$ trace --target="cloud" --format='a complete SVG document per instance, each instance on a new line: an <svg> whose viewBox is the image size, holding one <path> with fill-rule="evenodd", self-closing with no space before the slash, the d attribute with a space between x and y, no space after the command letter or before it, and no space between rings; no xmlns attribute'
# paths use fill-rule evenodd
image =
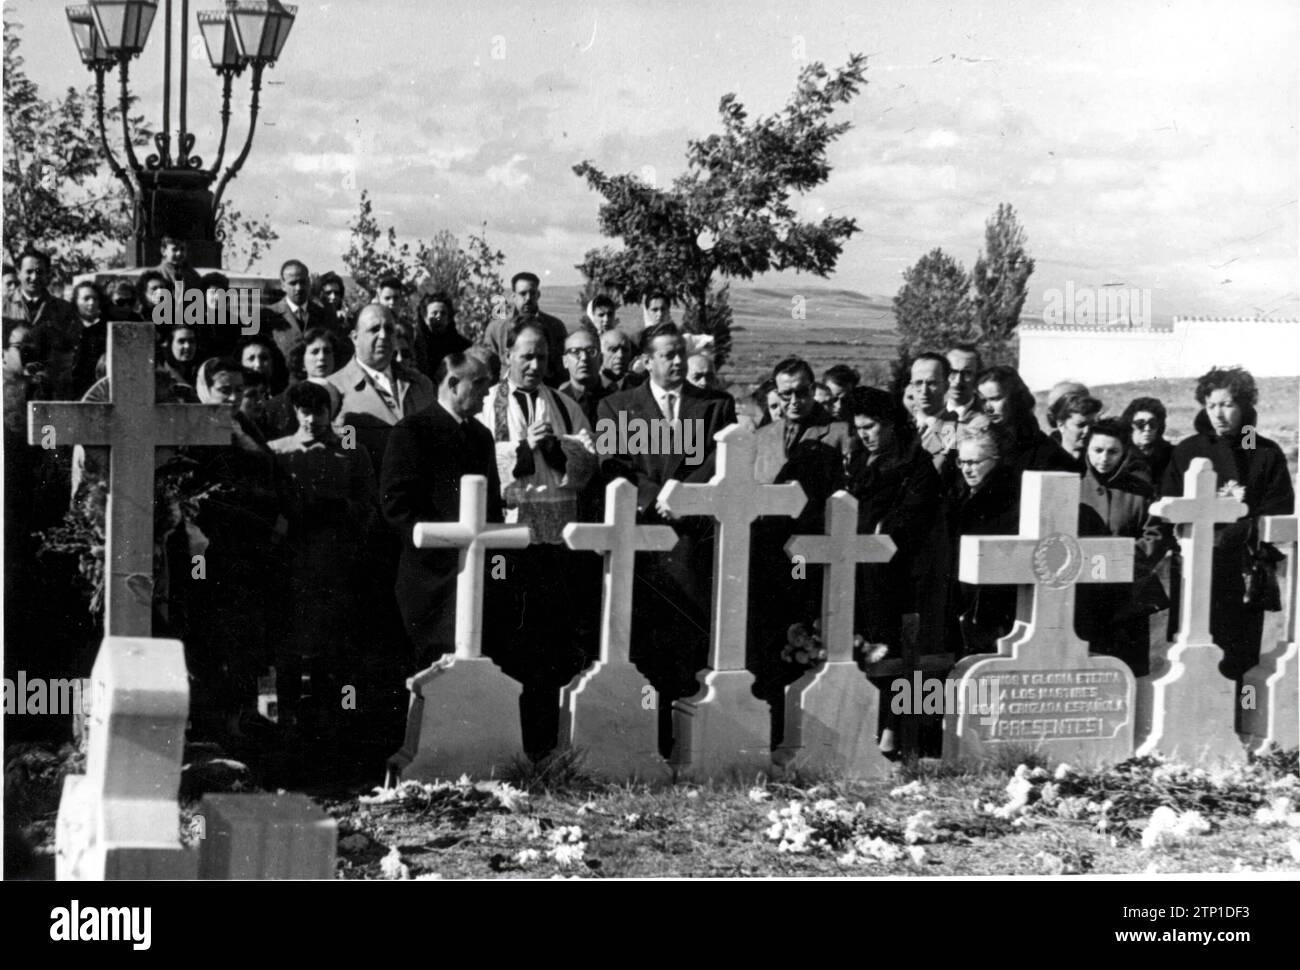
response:
<svg viewBox="0 0 1300 970"><path fill-rule="evenodd" d="M533 179L529 173L520 170L519 166L527 160L527 156L516 152L509 160L503 164L491 166L485 171L484 176L489 182L511 189L519 189L530 183Z"/></svg>

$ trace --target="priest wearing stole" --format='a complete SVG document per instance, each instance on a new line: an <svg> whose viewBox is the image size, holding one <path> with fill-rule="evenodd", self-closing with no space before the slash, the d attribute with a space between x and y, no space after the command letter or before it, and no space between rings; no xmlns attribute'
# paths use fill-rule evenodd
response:
<svg viewBox="0 0 1300 970"><path fill-rule="evenodd" d="M524 684L521 712L525 748L530 757L539 758L556 746L558 723L558 690L596 657L594 613L584 606L601 591L581 588L574 578L591 576L574 558L593 554L569 551L562 541L563 526L578 519L578 496L596 471L597 463L590 425L577 403L543 383L551 350L546 330L534 320L521 320L506 336L505 378L490 390L478 419L493 435L506 521L531 527L533 544L524 549L502 553L501 570L491 569L485 600L485 635L501 645L496 655L503 670Z"/></svg>

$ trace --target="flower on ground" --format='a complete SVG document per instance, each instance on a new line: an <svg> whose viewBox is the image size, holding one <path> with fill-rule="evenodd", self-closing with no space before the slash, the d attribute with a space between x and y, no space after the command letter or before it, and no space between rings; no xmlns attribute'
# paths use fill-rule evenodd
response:
<svg viewBox="0 0 1300 970"><path fill-rule="evenodd" d="M552 847L547 854L561 866L568 866L583 861L586 847L582 831L579 826L560 826L550 832L547 838Z"/></svg>
<svg viewBox="0 0 1300 970"><path fill-rule="evenodd" d="M901 797L924 798L927 793L925 787L919 779L917 779L905 785L897 787L891 790L889 796L897 798Z"/></svg>
<svg viewBox="0 0 1300 970"><path fill-rule="evenodd" d="M1294 828L1300 828L1300 812L1296 812L1293 800L1285 795L1272 800L1268 806L1257 810L1254 817L1256 823L1264 826L1287 825Z"/></svg>
<svg viewBox="0 0 1300 970"><path fill-rule="evenodd" d="M767 801L771 798L770 793L763 788L759 787L752 787L748 793L748 799L752 802L759 803Z"/></svg>
<svg viewBox="0 0 1300 970"><path fill-rule="evenodd" d="M1160 806L1154 811L1142 836L1142 847L1148 849L1157 848L1187 840L1193 836L1207 833L1210 829L1210 824L1200 813L1193 811L1180 813L1167 806Z"/></svg>
<svg viewBox="0 0 1300 970"><path fill-rule="evenodd" d="M381 872L385 879L396 880L411 879L409 867L402 862L401 854L395 845L380 862Z"/></svg>
<svg viewBox="0 0 1300 970"><path fill-rule="evenodd" d="M838 858L841 865L869 864L874 862L893 863L899 861L903 856L903 849L878 837L871 838L861 837L854 841L850 850Z"/></svg>
<svg viewBox="0 0 1300 970"><path fill-rule="evenodd" d="M526 866L537 861L540 857L540 853L537 849L526 848L518 852L515 857L515 863L521 866Z"/></svg>
<svg viewBox="0 0 1300 970"><path fill-rule="evenodd" d="M928 810L922 810L909 817L906 824L904 835L904 839L909 845L917 843L934 841L938 834L935 828L935 813Z"/></svg>
<svg viewBox="0 0 1300 970"><path fill-rule="evenodd" d="M1041 851L1034 856L1035 861L1037 861L1042 872L1049 875L1061 875L1065 873L1066 869L1065 861L1061 857L1049 852Z"/></svg>
<svg viewBox="0 0 1300 970"><path fill-rule="evenodd" d="M922 865L926 856L926 850L923 846L913 845L908 848L908 851L914 864L918 866Z"/></svg>

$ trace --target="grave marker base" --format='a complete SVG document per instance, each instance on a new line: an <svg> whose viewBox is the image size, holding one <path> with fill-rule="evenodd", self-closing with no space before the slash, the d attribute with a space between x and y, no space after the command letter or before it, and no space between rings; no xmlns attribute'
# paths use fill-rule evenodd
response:
<svg viewBox="0 0 1300 970"><path fill-rule="evenodd" d="M753 695L754 676L746 670L710 670L699 675L702 690L692 698L675 700L673 707L674 744L672 763L679 776L697 779L727 779L737 774L751 777L756 773L768 773L771 769L771 705Z"/></svg>
<svg viewBox="0 0 1300 970"><path fill-rule="evenodd" d="M785 730L782 744L773 754L774 762L784 768L833 773L857 780L892 777L892 763L881 754L876 738L880 700L879 692L854 661L827 662L786 688L785 703Z"/></svg>
<svg viewBox="0 0 1300 970"><path fill-rule="evenodd" d="M486 658L447 658L410 679L411 703L408 713L406 740L401 750L389 760L390 767L398 770L402 780L428 781L454 779L464 774L485 779L523 755L519 700L523 687Z"/></svg>
<svg viewBox="0 0 1300 970"><path fill-rule="evenodd" d="M197 879L198 854L179 843L179 818L174 809L159 829L155 846L139 840L127 846L115 846L106 835L104 827L126 827L118 823L138 820L139 804L121 800L106 804L87 775L69 775L65 779L56 822L55 878L60 881L159 880Z"/></svg>
<svg viewBox="0 0 1300 970"><path fill-rule="evenodd" d="M559 736L562 744L583 752L583 767L592 773L610 779L658 780L669 776L668 764L658 751L658 713L655 707L646 708L644 704L649 684L633 664L625 662L596 663L578 676L562 692Z"/></svg>
<svg viewBox="0 0 1300 970"><path fill-rule="evenodd" d="M1272 651L1262 656L1260 664L1248 671L1243 680L1243 687L1254 688L1254 709L1243 708L1241 712L1241 732L1248 736L1251 750L1257 752L1275 746L1287 751L1300 745L1300 644L1279 642Z"/></svg>
<svg viewBox="0 0 1300 970"><path fill-rule="evenodd" d="M1149 697L1150 729L1137 745L1137 756L1159 754L1166 758L1205 767L1215 762L1244 760L1246 746L1233 727L1238 703L1236 684L1222 675L1217 668L1224 652L1213 643L1191 644L1175 641L1170 646L1164 663L1157 665L1153 657L1152 670L1143 687L1143 697Z"/></svg>

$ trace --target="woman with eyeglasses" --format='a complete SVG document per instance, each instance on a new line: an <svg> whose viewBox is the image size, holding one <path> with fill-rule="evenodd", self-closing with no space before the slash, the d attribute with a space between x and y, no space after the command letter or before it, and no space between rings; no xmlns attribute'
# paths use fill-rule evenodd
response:
<svg viewBox="0 0 1300 970"><path fill-rule="evenodd" d="M1121 416L1120 422L1127 429L1132 448L1128 450L1128 463L1132 472L1140 477L1148 477L1154 494L1159 497L1165 471L1173 454L1173 446L1164 436L1167 423L1167 411L1162 402L1155 397L1139 397L1129 403Z"/></svg>
<svg viewBox="0 0 1300 970"><path fill-rule="evenodd" d="M1250 568L1250 546L1256 541L1259 516L1292 514L1296 500L1285 455L1277 443L1257 433L1258 388L1252 375L1241 367L1213 368L1198 379L1194 394L1202 409L1194 420L1195 433L1175 445L1162 479L1163 496L1183 496L1184 476L1194 458L1207 458L1212 462L1220 495L1234 498L1246 505L1246 513L1236 522L1215 526L1209 628L1213 640L1224 652L1219 672L1235 681L1258 662L1263 628L1263 609L1258 605L1243 602L1247 592L1245 577ZM1161 531L1172 546L1172 534L1167 524Z"/></svg>
<svg viewBox="0 0 1300 970"><path fill-rule="evenodd" d="M958 563L961 535L1016 535L1019 531L1019 471L1007 462L1007 456L1015 451L1016 441L1009 428L997 423L990 423L982 429L961 437L957 446L955 465L960 477L951 495L949 512L950 562ZM957 583L950 612L949 636L958 655L996 652L996 641L1010 632L1016 619L1017 589L1013 586Z"/></svg>

